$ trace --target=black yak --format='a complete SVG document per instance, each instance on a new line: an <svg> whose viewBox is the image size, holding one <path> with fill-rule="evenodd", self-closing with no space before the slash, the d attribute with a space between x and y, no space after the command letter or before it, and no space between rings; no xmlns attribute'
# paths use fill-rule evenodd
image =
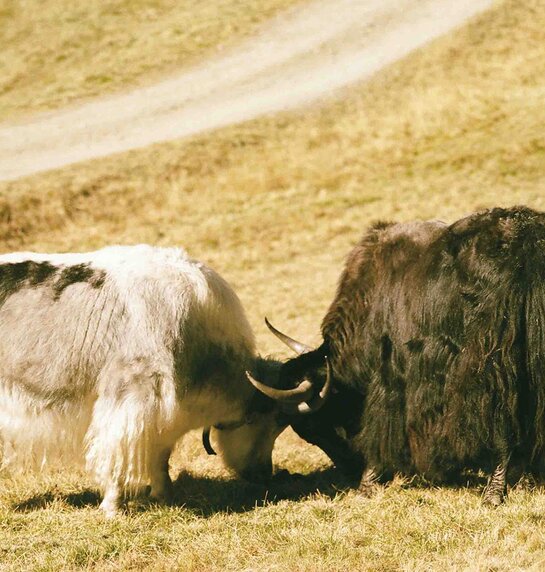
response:
<svg viewBox="0 0 545 572"><path fill-rule="evenodd" d="M466 468L485 469L492 473L482 499L495 506L503 500L506 490L506 473L509 466L529 469L540 464L545 443L545 214L523 207L478 212L449 225L438 222L375 224L348 256L335 298L322 323L323 343L315 349L303 347L278 331L274 332L302 354L281 366L279 387L295 386L306 378L319 386L330 368L333 387L327 403L317 414L295 417L291 425L301 437L321 447L338 466L361 477L361 490L367 490L378 476L387 477L394 473L419 474L439 483L453 480Z"/></svg>

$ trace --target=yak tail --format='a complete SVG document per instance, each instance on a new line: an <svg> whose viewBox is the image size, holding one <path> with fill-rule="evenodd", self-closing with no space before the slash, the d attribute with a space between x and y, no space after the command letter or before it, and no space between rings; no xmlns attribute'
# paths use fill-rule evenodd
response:
<svg viewBox="0 0 545 572"><path fill-rule="evenodd" d="M528 377L528 392L532 398L528 400L535 408L535 414L527 419L527 423L532 424L528 429L528 436L533 436L531 453L534 460L539 463L545 451L545 287L541 284L533 284L526 295L524 319L525 323L526 338L525 342L526 366ZM529 410L527 408L523 413Z"/></svg>

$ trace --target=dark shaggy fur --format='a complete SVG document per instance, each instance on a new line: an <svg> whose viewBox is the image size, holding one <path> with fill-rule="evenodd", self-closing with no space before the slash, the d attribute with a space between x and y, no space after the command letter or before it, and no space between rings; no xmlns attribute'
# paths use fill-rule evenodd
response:
<svg viewBox="0 0 545 572"><path fill-rule="evenodd" d="M338 463L351 471L357 466L373 468L377 473L418 473L439 481L449 480L467 466L491 470L510 461L527 468L540 462L545 444L545 214L523 207L508 209L496 209L471 215L449 226L435 222L375 225L350 253L333 302L322 323L324 343L315 353L313 366L297 368L306 358L298 357L284 365L285 384L293 384L303 376L323 377L324 360L327 355L333 368L335 393L319 414L295 420L292 427L307 440L327 442L322 448L335 460L335 436L343 435L343 453L349 448L353 453L353 463Z"/></svg>

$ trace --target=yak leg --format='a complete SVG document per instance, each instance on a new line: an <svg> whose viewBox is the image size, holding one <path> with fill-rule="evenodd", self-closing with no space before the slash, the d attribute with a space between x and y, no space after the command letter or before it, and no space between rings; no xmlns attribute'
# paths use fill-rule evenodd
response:
<svg viewBox="0 0 545 572"><path fill-rule="evenodd" d="M167 503L171 500L172 494L172 481L169 474L169 459L171 452L171 448L167 448L160 453L158 460L158 464L151 477L151 488L150 497L155 500Z"/></svg>
<svg viewBox="0 0 545 572"><path fill-rule="evenodd" d="M483 492L482 502L486 505L496 507L500 505L505 499L507 492L506 478L509 462L510 455L505 455L502 461L497 465L488 482Z"/></svg>
<svg viewBox="0 0 545 572"><path fill-rule="evenodd" d="M173 416L170 393L174 384L170 375L166 375L169 365L157 363L157 357L137 356L131 359L123 356L112 361L100 375L97 400L94 405L92 419L87 435L87 462L89 469L93 471L99 484L104 491L104 499L100 506L108 517L114 516L124 497L139 494L152 480L156 492L160 495L165 493L169 486L168 469L168 460L164 438L161 434L172 429L165 425L164 419ZM160 450L160 455L154 454Z"/></svg>
<svg viewBox="0 0 545 572"><path fill-rule="evenodd" d="M122 488L116 483L111 482L105 489L103 499L100 506L105 516L110 519L115 517L118 514L123 496Z"/></svg>
<svg viewBox="0 0 545 572"><path fill-rule="evenodd" d="M358 489L361 494L366 497L371 497L378 491L379 487L379 475L374 467L368 467L364 472L359 485Z"/></svg>

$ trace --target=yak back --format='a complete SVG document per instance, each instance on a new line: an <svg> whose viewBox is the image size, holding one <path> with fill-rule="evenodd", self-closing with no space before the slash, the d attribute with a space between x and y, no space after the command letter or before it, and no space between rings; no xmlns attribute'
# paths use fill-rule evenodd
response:
<svg viewBox="0 0 545 572"><path fill-rule="evenodd" d="M498 451L515 451L526 459L544 448L545 393L539 379L544 379L545 257L545 215L519 206L511 209L495 209L472 215L449 226L438 222L375 225L350 253L333 302L321 326L337 383L358 391L364 402L358 443L368 462L385 471L420 472L443 481L462 464L483 466L495 462Z"/></svg>

